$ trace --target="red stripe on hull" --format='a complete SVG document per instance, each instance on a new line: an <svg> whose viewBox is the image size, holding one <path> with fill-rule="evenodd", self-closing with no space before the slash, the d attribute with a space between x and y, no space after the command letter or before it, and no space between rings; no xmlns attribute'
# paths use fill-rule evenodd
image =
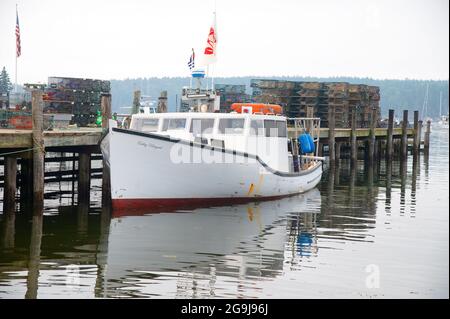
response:
<svg viewBox="0 0 450 319"><path fill-rule="evenodd" d="M254 197L208 198L172 198L150 199L112 199L113 217L140 215L151 213L175 212L178 210L192 210L198 208L233 205L238 204L243 204L252 202L273 200L291 196L298 194L290 194L286 195L263 197Z"/></svg>

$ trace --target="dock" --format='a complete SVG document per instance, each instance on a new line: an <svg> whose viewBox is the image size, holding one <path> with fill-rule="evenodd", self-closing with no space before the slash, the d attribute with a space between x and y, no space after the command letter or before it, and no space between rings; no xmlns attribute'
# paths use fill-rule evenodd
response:
<svg viewBox="0 0 450 319"><path fill-rule="evenodd" d="M102 128L78 128L76 129L57 129L50 131L43 131L44 145L47 150L56 151L70 151L77 148L90 146L91 147L97 146L102 135ZM9 149L15 149L19 150L33 147L33 137L32 130L0 129L0 149L4 150Z"/></svg>
<svg viewBox="0 0 450 319"><path fill-rule="evenodd" d="M20 188L20 195L31 202L33 215L43 215L43 197L45 181L61 178L63 174L58 174L54 172L50 175L45 172L45 162L72 161L72 178L76 178L78 197L78 204L88 208L90 197L90 183L94 169L97 178L102 177L102 206L108 206L110 193L109 172L105 164L102 168L92 168L91 161L101 159L99 144L104 133L108 128L108 121L111 117L111 94L103 94L101 98L102 120L102 127L43 130L43 108L42 91L34 90L32 94L32 113L33 130L0 129L0 165L4 165L4 176L0 176L0 185L3 184L4 214L14 214L17 189ZM419 121L419 111L414 111L414 123L408 123L408 111L404 111L401 127L394 127L394 111L389 109L389 120L386 128L375 127L376 119L375 113L368 128L362 128L356 127L356 119L352 120L351 128L336 128L334 124L334 108L332 105L329 110L328 127L320 129L319 156L328 156L330 164L343 158L350 158L353 164L360 159L372 163L383 158L388 161L397 156L402 160L406 160L409 154L418 155L423 144L423 150L427 155L429 148L430 122L426 123L425 140L421 142L422 121ZM298 132L293 127L288 127L288 137L296 140ZM59 157L54 158L46 157L46 152L53 152L60 153Z"/></svg>

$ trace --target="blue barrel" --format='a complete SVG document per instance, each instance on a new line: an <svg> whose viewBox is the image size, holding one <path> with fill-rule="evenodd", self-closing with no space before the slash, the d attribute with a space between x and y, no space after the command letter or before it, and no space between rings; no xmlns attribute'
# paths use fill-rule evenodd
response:
<svg viewBox="0 0 450 319"><path fill-rule="evenodd" d="M315 149L314 141L313 140L311 136L307 133L302 133L298 138L298 140L299 144L301 153L304 154L310 153L314 153Z"/></svg>

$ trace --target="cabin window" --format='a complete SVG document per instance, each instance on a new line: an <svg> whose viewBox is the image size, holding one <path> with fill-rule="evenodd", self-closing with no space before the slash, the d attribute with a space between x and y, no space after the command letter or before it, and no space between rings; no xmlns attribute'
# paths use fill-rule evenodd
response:
<svg viewBox="0 0 450 319"><path fill-rule="evenodd" d="M277 130L276 121L274 120L264 120L265 136L268 137L276 137L277 135Z"/></svg>
<svg viewBox="0 0 450 319"><path fill-rule="evenodd" d="M192 119L191 123L190 132L194 134L211 134L213 130L214 123L214 119Z"/></svg>
<svg viewBox="0 0 450 319"><path fill-rule="evenodd" d="M141 122L141 130L143 131L150 132L154 132L158 130L159 119L143 119Z"/></svg>
<svg viewBox="0 0 450 319"><path fill-rule="evenodd" d="M287 131L286 122L284 121L276 121L277 126L278 130L278 137L287 137Z"/></svg>
<svg viewBox="0 0 450 319"><path fill-rule="evenodd" d="M219 134L242 134L243 132L244 127L245 119L240 119L226 118L224 119L220 119L219 124Z"/></svg>
<svg viewBox="0 0 450 319"><path fill-rule="evenodd" d="M267 120L264 120L265 136L268 137L287 137L286 121Z"/></svg>
<svg viewBox="0 0 450 319"><path fill-rule="evenodd" d="M264 125L262 120L251 120L250 129L250 135L256 135L254 136L260 135L264 135Z"/></svg>
<svg viewBox="0 0 450 319"><path fill-rule="evenodd" d="M163 126L162 131L173 130L181 130L185 128L186 120L185 118L173 118L167 119L167 118L163 120Z"/></svg>

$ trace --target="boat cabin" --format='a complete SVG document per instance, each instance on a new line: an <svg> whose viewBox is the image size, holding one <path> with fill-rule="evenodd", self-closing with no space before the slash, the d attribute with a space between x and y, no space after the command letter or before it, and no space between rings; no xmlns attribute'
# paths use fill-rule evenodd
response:
<svg viewBox="0 0 450 319"><path fill-rule="evenodd" d="M140 131L147 132L170 137L209 145L213 147L217 147L257 155L268 165L275 170L286 172L290 171L289 167L287 130L286 117L277 115L265 115L242 113L220 113L181 112L175 113L134 114L131 120L130 129Z"/></svg>

